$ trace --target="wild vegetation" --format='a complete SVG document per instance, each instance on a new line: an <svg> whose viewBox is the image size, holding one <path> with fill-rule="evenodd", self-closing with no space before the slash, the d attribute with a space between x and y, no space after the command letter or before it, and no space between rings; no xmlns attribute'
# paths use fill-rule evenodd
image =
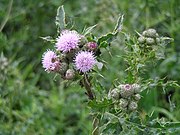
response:
<svg viewBox="0 0 180 135"><path fill-rule="evenodd" d="M152 0L141 1L141 0L130 1L108 0L97 0L87 1L75 0L63 1L51 0L53 1L30 0L26 1L22 0L1 0L0 5L0 83L0 134L5 135L28 135L32 134L39 135L51 135L55 134L70 135L78 134L86 135L91 133L96 134L100 133L105 134L180 134L180 100L179 76L180 70L180 50L179 46L180 16L179 12L180 6L179 1L173 0L160 1ZM59 28L61 24L58 20L56 15L58 7L64 4L64 10L66 14L67 29L76 31L81 34L85 34L88 41L96 42L101 48L100 58L96 57L103 65L101 70L97 68L90 72L92 79L92 90L96 96L96 100L89 99L85 93L85 88L80 86L78 79L75 81L69 81L54 73L48 73L43 70L41 61L43 53L48 49L53 50L55 46L55 41L60 33ZM124 85L137 83L141 86L140 98L136 108L132 109L135 104L128 101L128 105L125 105L124 94L121 92L121 99L112 96L113 91L118 92L125 87L131 89L131 85ZM154 49L145 46L149 43L147 31L143 34L143 31L150 29L152 33L152 28L155 29L158 36L153 38L158 45L157 38L161 39L161 45ZM130 94L130 99L137 99L139 96ZM130 109L130 112L122 109L122 105ZM146 42L139 38L140 37L146 38ZM43 39L49 41L44 43Z"/></svg>

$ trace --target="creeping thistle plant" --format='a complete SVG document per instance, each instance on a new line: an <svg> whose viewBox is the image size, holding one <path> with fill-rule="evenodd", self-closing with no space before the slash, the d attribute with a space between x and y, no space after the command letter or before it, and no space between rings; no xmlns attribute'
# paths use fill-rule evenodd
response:
<svg viewBox="0 0 180 135"><path fill-rule="evenodd" d="M150 115L145 115L142 120L138 109L138 103L142 97L141 92L156 86L161 86L164 88L168 86L179 87L179 85L174 81L169 81L165 83L163 79L145 79L141 76L146 73L147 65L151 65L161 59L165 59L164 53L165 45L173 39L166 37L161 37L155 29L150 28L141 33L136 32L136 36L130 36L122 31L123 16L119 16L117 23L113 31L99 37L95 37L91 32L96 26L96 25L86 28L82 33L78 33L76 30L68 29L69 23L66 22L66 17L63 6L62 6L57 9L56 23L58 31L58 35L56 39L49 37L42 37L44 40L52 42L55 46L55 50L48 50L43 54L42 63L44 69L49 73L53 72L60 75L62 79L70 81L77 81L85 89L85 93L89 99L87 104L92 110L91 114L93 117L93 127L92 134L96 135L100 134L104 135L119 134L150 134L179 133L179 129L180 123L177 122L163 121L159 119L152 119ZM127 65L125 72L128 74L118 82L109 90L105 90L99 82L93 79L93 75L100 72L103 66L101 55L102 49L111 47L111 43L117 36L120 32L124 35L125 39L124 53L123 57ZM106 94L100 92L101 96L97 97L99 91L107 91ZM97 86L99 86L101 90L96 90Z"/></svg>

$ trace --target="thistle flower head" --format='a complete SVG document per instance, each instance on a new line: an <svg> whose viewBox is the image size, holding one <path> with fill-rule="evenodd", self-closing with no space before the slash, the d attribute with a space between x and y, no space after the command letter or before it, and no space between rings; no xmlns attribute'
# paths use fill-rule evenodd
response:
<svg viewBox="0 0 180 135"><path fill-rule="evenodd" d="M120 95L119 90L116 88L112 89L114 90L109 91L108 96L110 98L114 100L118 100Z"/></svg>
<svg viewBox="0 0 180 135"><path fill-rule="evenodd" d="M97 49L97 43L95 42L88 42L86 45L87 49L92 50L92 51Z"/></svg>
<svg viewBox="0 0 180 135"><path fill-rule="evenodd" d="M127 84L122 85L124 84L122 84L117 87L120 89L120 94L123 98L127 98L131 96L134 92L132 86L133 85Z"/></svg>
<svg viewBox="0 0 180 135"><path fill-rule="evenodd" d="M121 98L119 102L120 107L123 108L127 107L128 105L128 100L123 98Z"/></svg>
<svg viewBox="0 0 180 135"><path fill-rule="evenodd" d="M149 45L151 45L155 43L155 40L152 38L146 38L146 43Z"/></svg>
<svg viewBox="0 0 180 135"><path fill-rule="evenodd" d="M92 52L84 51L82 51L78 53L75 58L75 66L77 70L79 70L84 73L85 72L90 71L96 63L96 61L95 57Z"/></svg>
<svg viewBox="0 0 180 135"><path fill-rule="evenodd" d="M70 80L74 78L75 74L74 70L73 69L69 69L66 71L65 78L68 80Z"/></svg>
<svg viewBox="0 0 180 135"><path fill-rule="evenodd" d="M78 47L78 44L81 38L81 36L75 31L64 30L61 34L57 39L56 47L58 51L59 50L66 53L66 52L70 52L69 51Z"/></svg>
<svg viewBox="0 0 180 135"><path fill-rule="evenodd" d="M128 109L131 111L132 111L136 110L138 106L136 102L132 101L129 103Z"/></svg>
<svg viewBox="0 0 180 135"><path fill-rule="evenodd" d="M145 43L146 39L144 36L141 36L138 38L138 42L142 44Z"/></svg>
<svg viewBox="0 0 180 135"><path fill-rule="evenodd" d="M157 36L157 34L155 33L157 33L155 29L149 28L151 29L146 30L143 32L143 36L150 37L152 37L153 38Z"/></svg>
<svg viewBox="0 0 180 135"><path fill-rule="evenodd" d="M129 84L125 84L124 87L125 90L131 90L132 86Z"/></svg>
<svg viewBox="0 0 180 135"><path fill-rule="evenodd" d="M141 99L141 95L139 94L135 94L134 97L135 100L138 101Z"/></svg>
<svg viewBox="0 0 180 135"><path fill-rule="evenodd" d="M49 72L52 71L58 71L60 67L60 63L56 54L54 54L56 53L50 50L48 50L43 54L42 63L44 69L45 67L45 71Z"/></svg>

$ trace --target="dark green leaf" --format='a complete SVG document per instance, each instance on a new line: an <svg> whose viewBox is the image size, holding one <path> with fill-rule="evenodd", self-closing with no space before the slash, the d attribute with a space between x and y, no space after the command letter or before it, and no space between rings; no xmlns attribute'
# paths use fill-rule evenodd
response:
<svg viewBox="0 0 180 135"><path fill-rule="evenodd" d="M111 33L107 33L109 34L103 35L103 36L99 38L97 43L100 44L105 41L108 43L112 42L112 40L117 36L117 32L116 34Z"/></svg>
<svg viewBox="0 0 180 135"><path fill-rule="evenodd" d="M101 41L100 48L105 48L109 45L106 41L102 41L104 42L102 42Z"/></svg>

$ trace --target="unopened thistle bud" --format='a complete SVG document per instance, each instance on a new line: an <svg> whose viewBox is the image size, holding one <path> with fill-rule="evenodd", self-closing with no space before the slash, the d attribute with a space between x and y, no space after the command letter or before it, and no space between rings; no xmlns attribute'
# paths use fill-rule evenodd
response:
<svg viewBox="0 0 180 135"><path fill-rule="evenodd" d="M145 37L147 36L147 31L143 31L142 35Z"/></svg>
<svg viewBox="0 0 180 135"><path fill-rule="evenodd" d="M146 42L148 45L152 45L155 44L155 40L152 38L146 38Z"/></svg>
<svg viewBox="0 0 180 135"><path fill-rule="evenodd" d="M120 107L123 108L127 107L128 103L128 100L126 99L121 98L119 102Z"/></svg>
<svg viewBox="0 0 180 135"><path fill-rule="evenodd" d="M132 101L129 103L128 109L131 111L132 111L136 110L138 106L136 102Z"/></svg>
<svg viewBox="0 0 180 135"><path fill-rule="evenodd" d="M111 98L117 100L118 100L120 96L119 91L117 88L114 88L114 89L110 91L108 95L110 99Z"/></svg>
<svg viewBox="0 0 180 135"><path fill-rule="evenodd" d="M159 44L161 40L159 39L161 38L156 38L156 44Z"/></svg>
<svg viewBox="0 0 180 135"><path fill-rule="evenodd" d="M148 37L152 37L152 38L156 37L156 30L154 29L148 29L146 33L147 38Z"/></svg>
<svg viewBox="0 0 180 135"><path fill-rule="evenodd" d="M160 34L156 33L156 37L159 37L159 35Z"/></svg>
<svg viewBox="0 0 180 135"><path fill-rule="evenodd" d="M120 93L121 97L126 98L130 97L134 92L131 85L130 84L127 84L123 85L119 85L120 89Z"/></svg>
<svg viewBox="0 0 180 135"><path fill-rule="evenodd" d="M141 97L140 94L135 94L134 97L135 100L138 101L142 98Z"/></svg>
<svg viewBox="0 0 180 135"><path fill-rule="evenodd" d="M145 43L146 40L145 37L141 36L138 38L138 42L142 44Z"/></svg>
<svg viewBox="0 0 180 135"><path fill-rule="evenodd" d="M91 51L93 51L97 49L97 43L95 42L89 42L86 44L86 48Z"/></svg>
<svg viewBox="0 0 180 135"><path fill-rule="evenodd" d="M73 69L69 69L66 71L65 78L68 80L70 80L74 78L75 74L74 70Z"/></svg>

